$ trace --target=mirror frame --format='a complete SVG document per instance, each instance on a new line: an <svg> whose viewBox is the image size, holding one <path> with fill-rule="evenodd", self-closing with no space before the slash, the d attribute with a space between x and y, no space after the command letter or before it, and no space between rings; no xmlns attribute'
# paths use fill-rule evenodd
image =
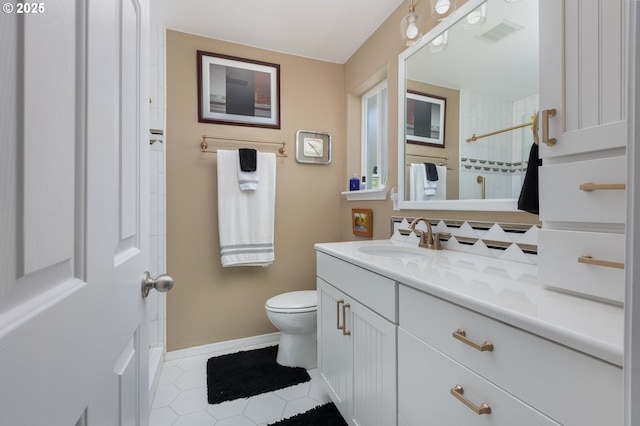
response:
<svg viewBox="0 0 640 426"><path fill-rule="evenodd" d="M459 200L436 200L414 201L405 200L405 182L406 126L405 96L406 92L406 61L410 56L457 22L465 16L488 0L469 0L450 16L426 33L419 42L400 53L398 59L398 205L400 209L415 210L454 210L477 211L497 211L518 212L517 205L517 199L495 199L483 200L479 199Z"/></svg>

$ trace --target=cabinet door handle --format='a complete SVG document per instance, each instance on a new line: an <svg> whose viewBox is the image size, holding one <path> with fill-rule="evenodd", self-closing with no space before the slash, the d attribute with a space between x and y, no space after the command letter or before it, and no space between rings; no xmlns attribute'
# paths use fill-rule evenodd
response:
<svg viewBox="0 0 640 426"><path fill-rule="evenodd" d="M343 306L342 310L343 314L343 326L342 331L343 329L343 335L351 335L351 333L346 327L346 309L351 307L349 303L344 303Z"/></svg>
<svg viewBox="0 0 640 426"><path fill-rule="evenodd" d="M583 191L588 192L596 190L625 190L627 185L623 183L619 184L601 184L587 183L579 185L579 189Z"/></svg>
<svg viewBox="0 0 640 426"><path fill-rule="evenodd" d="M484 403L478 406L473 403L467 399L463 396L464 390L461 385L455 385L450 391L453 396L463 403L477 414L479 415L486 414L491 414L491 409L488 404Z"/></svg>
<svg viewBox="0 0 640 426"><path fill-rule="evenodd" d="M556 144L556 138L549 138L549 118L556 115L556 109L551 109L547 110L542 110L542 121L541 125L542 129L542 140L547 146L552 146Z"/></svg>
<svg viewBox="0 0 640 426"><path fill-rule="evenodd" d="M616 262L603 260L595 259L588 255L583 255L578 258L578 262L580 263L599 266L614 268L619 269L624 269L624 262Z"/></svg>
<svg viewBox="0 0 640 426"><path fill-rule="evenodd" d="M494 348L492 343L487 341L480 343L475 342L466 337L466 333L464 329L458 329L452 333L452 336L457 339L479 351L483 352L484 351L493 351Z"/></svg>
<svg viewBox="0 0 640 426"><path fill-rule="evenodd" d="M344 324L342 325L340 325L340 310L341 312L340 305L345 303L343 299L339 299L341 300L337 300L336 304L337 304L336 310L337 316L336 321L338 330L344 330ZM344 309L343 311L343 318L344 316Z"/></svg>

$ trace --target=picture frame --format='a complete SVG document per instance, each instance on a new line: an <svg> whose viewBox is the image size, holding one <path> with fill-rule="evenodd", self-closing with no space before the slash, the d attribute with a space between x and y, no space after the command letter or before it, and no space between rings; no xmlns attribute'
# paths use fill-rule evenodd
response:
<svg viewBox="0 0 640 426"><path fill-rule="evenodd" d="M415 91L407 91L406 98L406 143L445 148L445 126L446 98L427 94Z"/></svg>
<svg viewBox="0 0 640 426"><path fill-rule="evenodd" d="M372 209L352 209L352 230L353 234L366 237L372 237L373 233L373 226Z"/></svg>
<svg viewBox="0 0 640 426"><path fill-rule="evenodd" d="M280 129L280 65L271 63L197 50L198 88L198 122Z"/></svg>

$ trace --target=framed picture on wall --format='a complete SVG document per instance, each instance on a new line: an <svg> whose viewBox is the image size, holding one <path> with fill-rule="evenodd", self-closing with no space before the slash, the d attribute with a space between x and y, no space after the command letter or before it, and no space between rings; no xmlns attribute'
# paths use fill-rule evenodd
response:
<svg viewBox="0 0 640 426"><path fill-rule="evenodd" d="M372 237L373 232L372 213L372 209L352 209L352 226L353 234L368 237Z"/></svg>
<svg viewBox="0 0 640 426"><path fill-rule="evenodd" d="M446 99L441 97L435 96L413 91L408 91L406 95L406 142L410 143L444 148L445 144L444 132L445 128L445 119Z"/></svg>
<svg viewBox="0 0 640 426"><path fill-rule="evenodd" d="M272 128L280 129L280 65L202 51L197 51L198 85L198 122Z"/></svg>

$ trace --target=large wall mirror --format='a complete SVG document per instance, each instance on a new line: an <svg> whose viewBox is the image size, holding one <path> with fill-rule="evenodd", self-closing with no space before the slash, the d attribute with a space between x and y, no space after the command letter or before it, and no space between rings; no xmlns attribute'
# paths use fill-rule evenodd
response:
<svg viewBox="0 0 640 426"><path fill-rule="evenodd" d="M481 210L515 211L533 140L533 121L538 108L538 0L469 0L452 15L424 36L421 41L399 55L399 151L398 160L399 204L402 209Z"/></svg>

